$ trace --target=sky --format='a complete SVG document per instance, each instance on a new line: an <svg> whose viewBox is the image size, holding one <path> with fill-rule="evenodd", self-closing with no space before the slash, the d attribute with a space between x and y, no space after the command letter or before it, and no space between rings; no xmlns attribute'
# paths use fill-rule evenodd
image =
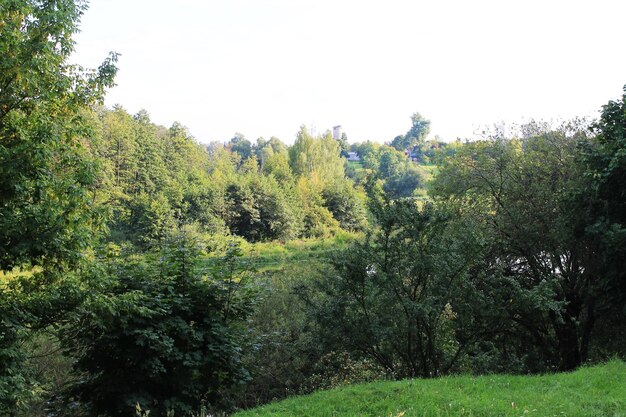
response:
<svg viewBox="0 0 626 417"><path fill-rule="evenodd" d="M625 28L626 0L496 0L357 0L92 0L82 19L72 62L95 69L111 51L119 52L117 86L110 90L104 104L111 107L117 103L133 114L145 108L154 123L170 126L175 120L185 125L199 142L228 141L237 131L250 140L275 136L290 144L302 124L320 134L340 124L351 142L371 140L383 143L409 131L412 113L418 112L431 121L431 137L437 136L446 141L475 138L485 127L503 123L523 123L531 119L557 121L577 116L597 117L603 104L620 97L626 80L626 39Z"/></svg>

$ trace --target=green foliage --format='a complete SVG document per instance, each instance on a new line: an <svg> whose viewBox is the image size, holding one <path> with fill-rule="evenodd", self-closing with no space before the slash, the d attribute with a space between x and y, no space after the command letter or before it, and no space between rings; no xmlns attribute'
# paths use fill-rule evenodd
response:
<svg viewBox="0 0 626 417"><path fill-rule="evenodd" d="M413 152L413 148L417 147L419 152L416 156L417 158L421 158L421 148L430 130L430 121L426 119L419 113L414 113L411 117L412 125L408 132L404 135L398 136L392 141L391 146L399 151L406 151Z"/></svg>
<svg viewBox="0 0 626 417"><path fill-rule="evenodd" d="M503 317L523 340L531 340L537 361L544 366L566 370L575 368L588 358L590 338L599 308L604 304L607 294L595 275L596 248L579 233L582 212L573 203L573 196L588 186L582 174L582 167L576 163L577 143L585 140L584 132L574 126L573 133L565 129L547 132L521 140L495 140L468 144L443 166L433 186L435 193L443 198L443 203L457 208L459 215L470 219L484 231L491 242L489 261L495 277L500 276L494 286L503 302ZM520 341L520 357L532 352Z"/></svg>
<svg viewBox="0 0 626 417"><path fill-rule="evenodd" d="M0 271L9 271L22 266L25 272L0 283L0 414L12 416L37 391L33 376L25 366L25 341L36 330L44 328L60 320L68 307L75 301L71 291L59 279L59 272L77 266L102 222L101 213L92 205L95 180L95 164L89 152L83 145L94 133L90 108L102 99L104 89L113 83L116 55L112 55L94 72L66 64L73 50L72 36L78 31L77 24L86 6L83 1L63 0L48 2L29 0L3 1L0 13Z"/></svg>
<svg viewBox="0 0 626 417"><path fill-rule="evenodd" d="M160 246L168 232L183 224L196 224L208 233L232 233L253 242L277 239L284 240L302 236L314 237L334 235L342 227L353 231L364 226L363 198L344 177L343 159L339 157L338 145L331 136L313 137L303 128L296 143L288 150L284 143L274 137L267 141L260 137L254 147L240 133L226 146L213 144L206 148L199 146L184 127L176 122L169 130L152 124L145 110L132 117L119 107L99 112L103 133L90 143L102 166L97 179L97 200L110 209L109 239L118 243L130 242L141 250Z"/></svg>
<svg viewBox="0 0 626 417"><path fill-rule="evenodd" d="M360 238L360 234L342 231L327 239L301 239L282 242L278 241L257 242L251 243L241 238L238 242L244 253L245 258L258 272L281 271L287 268L292 264L299 264L311 262L318 262L328 263L330 256L340 250L347 248L351 243ZM225 242L233 241L233 236L224 236L212 235L213 247L223 247ZM207 261L212 262L214 257L210 256Z"/></svg>
<svg viewBox="0 0 626 417"><path fill-rule="evenodd" d="M347 177L354 181L354 183L358 185L362 184L366 177L366 172L361 161L347 161L346 159L345 172Z"/></svg>
<svg viewBox="0 0 626 417"><path fill-rule="evenodd" d="M68 313L81 303L81 294L76 277L66 273L63 280L55 273L39 268L27 271L14 270L8 273L0 273L0 414L11 416L21 415L30 402L40 399L47 389L46 382L38 378L36 365L32 360L33 341L64 321Z"/></svg>
<svg viewBox="0 0 626 417"><path fill-rule="evenodd" d="M325 188L322 192L323 204L332 214L333 218L337 220L342 229L350 231L361 231L366 228L367 222L366 204L365 203L366 197L364 193L360 193L354 188L354 184L349 180L338 180Z"/></svg>
<svg viewBox="0 0 626 417"><path fill-rule="evenodd" d="M593 265L596 279L595 286L601 288L605 297L597 303L597 325L594 331L594 337L598 341L592 346L593 352L602 358L609 357L615 354L626 355L626 332L624 303L626 299L626 195L626 108L624 104L626 100L626 86L621 100L611 101L603 107L600 119L591 126L596 135L592 141L583 144L580 159L585 168L584 173L590 185L578 191L573 209L583 214L578 229L589 245L596 248Z"/></svg>
<svg viewBox="0 0 626 417"><path fill-rule="evenodd" d="M261 291L257 308L248 322L249 336L248 344L244 350L243 361L252 376L237 399L237 405L246 408L291 395L306 393L321 386L330 386L337 380L330 373L337 361L323 361L322 356L327 353L319 342L313 318L309 315L299 294L303 285L333 273L330 259L339 251L348 247L359 235L340 233L332 238L324 240L302 240L286 242L267 242L251 244L244 243L242 247L252 265L259 271L263 271L257 282ZM369 374L366 367L361 367L362 362L357 360L343 360L344 356L339 354L344 371L343 375L351 374L351 380L366 380L360 378Z"/></svg>
<svg viewBox="0 0 626 417"><path fill-rule="evenodd" d="M349 145L347 136L345 132L342 132L341 137L337 140L339 144L340 152L341 157L346 157L348 152L350 149L350 145Z"/></svg>
<svg viewBox="0 0 626 417"><path fill-rule="evenodd" d="M412 197L418 189L424 187L424 174L420 168L408 158L404 153L387 146L381 146L375 151L369 153L364 159L364 166L371 171L374 178L380 178L383 182L383 188L391 198Z"/></svg>
<svg viewBox="0 0 626 417"><path fill-rule="evenodd" d="M126 237L143 248L148 248L158 246L172 230L175 230L177 224L174 210L170 203L170 201L162 191L154 194L140 193L135 195L127 204L126 209L130 210L131 215L126 226Z"/></svg>
<svg viewBox="0 0 626 417"><path fill-rule="evenodd" d="M159 260L137 257L111 259L93 267L87 276L86 301L73 313L71 322L62 330L62 341L66 352L76 358L74 368L85 376L72 385L69 399L75 398L86 405L92 416L129 416L137 404L150 411L150 415L165 416L169 412L188 416L203 403L219 409L227 406L227 390L247 379L247 374L241 365L239 325L249 316L254 297L249 286L247 273L238 269L237 259L241 254L236 246L229 249L221 262L208 271L200 269L199 259L204 247L198 240L186 233L171 237Z"/></svg>
<svg viewBox="0 0 626 417"><path fill-rule="evenodd" d="M237 402L240 406L251 407L291 395L309 392L305 386L308 377L313 371L314 364L321 355L319 343L311 327L311 322L296 291L298 286L305 282L328 273L330 267L320 255L318 258L300 259L296 258L285 264L278 270L266 273L260 283L263 289L257 311L253 314L249 323L249 345L243 358L251 377Z"/></svg>
<svg viewBox="0 0 626 417"><path fill-rule="evenodd" d="M425 141L431 123L415 112L410 130L385 147L369 142L351 146L362 157L362 166L346 165L340 155L348 150L345 134L338 142L329 133L315 138L303 126L290 149L276 137L253 144L238 133L227 145L200 146L180 122L167 128L153 124L144 110L133 116L117 105L111 110L96 107L116 73L114 53L94 72L67 64L85 0L13 0L1 4L0 23L0 414L10 416L39 413L56 403L56 411L97 416L153 415L162 416L229 409L235 388L253 378L236 402L247 406L292 394L386 377L434 376L456 371L472 372L570 370L590 359L625 352L626 249L626 96L603 107L601 119L593 125L594 138L576 123L552 132L536 122L522 128L523 139L497 139L468 144ZM264 263L267 279L252 286L241 265L241 247L227 244L225 256L208 257L199 235L213 234L211 245L221 247L231 233L260 251L251 262ZM345 244L343 231L367 231L365 195L345 174L368 186L373 224L366 238L339 252L331 268L324 256ZM432 190L435 204L425 200L426 173L413 160L442 163ZM453 415L452 401L444 413L438 403L418 412ZM301 237L336 237L330 241L284 242ZM97 241L109 243L107 256L90 248ZM614 412L618 406L604 403L590 413ZM386 407L374 413L403 415L407 410ZM252 308L261 285L264 298L256 315ZM68 383L63 404L51 400ZM67 356L53 354L60 342Z"/></svg>
<svg viewBox="0 0 626 417"><path fill-rule="evenodd" d="M226 211L226 222L231 232L252 242L267 240L284 240L296 237L299 233L302 224L301 213L298 206L298 201L291 188L281 188L274 176L258 176L255 172L240 177L227 186L225 195Z"/></svg>
<svg viewBox="0 0 626 417"><path fill-rule="evenodd" d="M289 154L286 145L277 138L273 137L268 141L259 138L255 147L256 156L260 166L260 170L263 174L274 177L280 184L288 184L293 182L293 177L289 163Z"/></svg>
<svg viewBox="0 0 626 417"><path fill-rule="evenodd" d="M133 118L118 106L112 111L101 111L102 136L93 142L94 151L101 159L103 168L98 179L98 199L111 208L110 239L118 243L127 241L142 249L160 246L168 232L183 224L196 224L206 232L229 232L254 242L274 239L285 240L301 236L331 236L341 227L356 231L364 226L363 197L343 175L343 160L338 156L337 143L329 136L314 138L303 129L296 144L289 150L277 137L266 141L260 138L254 146L238 134L226 148L214 144L207 151L198 145L183 126L175 123L169 130L151 124L145 110ZM290 164L290 156L296 167L294 173ZM239 144L250 151L241 151Z"/></svg>
<svg viewBox="0 0 626 417"><path fill-rule="evenodd" d="M210 156L204 147L200 146L184 127L175 122L169 130L150 123L147 113L142 111L132 118L123 108L117 107L111 111L103 110L100 115L102 123L102 136L91 144L101 163L102 169L99 173L97 193L99 201L109 208L111 219L108 223L111 239L119 243L128 241L143 249L159 246L167 234L182 224L197 224L206 232L221 232L224 227L223 213L225 209L224 190L219 179L212 181ZM234 162L220 154L215 157L214 166L221 164L234 172Z"/></svg>
<svg viewBox="0 0 626 417"><path fill-rule="evenodd" d="M626 85L622 98L616 101L611 101L603 107L600 120L593 126L596 136L592 146L587 147L584 151L583 160L586 165L586 175L591 179L591 186L581 198L591 197L589 234L601 244L603 257L603 265L602 272L610 277L610 286L616 290L616 296L626 296L626 184Z"/></svg>
<svg viewBox="0 0 626 417"><path fill-rule="evenodd" d="M97 72L85 72L66 63L73 49L71 38L77 29L77 22L84 9L84 3L65 0L52 4L24 0L5 3L0 12L2 23L0 40L0 189L0 269L9 269L24 262L49 264L77 260L77 254L84 249L97 218L91 210L89 188L94 182L94 163L80 143L93 134L84 108L101 99L104 87L111 85L115 70L115 55L108 59Z"/></svg>
<svg viewBox="0 0 626 417"><path fill-rule="evenodd" d="M571 417L593 417L620 416L626 406L626 366L623 362L613 361L604 365L586 368L570 373L535 376L484 376L476 377L466 376L446 377L433 380L412 380L392 382L381 382L351 386L294 398L255 409L238 413L234 417L279 417L307 415L312 417L333 416L341 417L359 416L420 417L424 416L459 417L463 416L484 417L498 416L515 417L535 414L543 416L564 415Z"/></svg>
<svg viewBox="0 0 626 417"><path fill-rule="evenodd" d="M378 363L389 374L397 376L432 376L446 373L455 368L463 351L471 341L457 339L455 329L471 325L472 315L476 315L474 298L477 291L470 279L469 270L482 244L467 227L454 234L444 213L429 205L420 209L413 201L390 201L376 194L371 204L378 226L375 234L338 255L335 262L338 275L331 275L320 281L318 290L325 296L308 296L312 311L318 322L323 341L332 350L346 350L363 355Z"/></svg>
<svg viewBox="0 0 626 417"><path fill-rule="evenodd" d="M245 138L245 136L237 132L234 137L229 141L230 151L237 154L241 160L239 161L244 161L249 158L252 154L252 145L250 141Z"/></svg>
<svg viewBox="0 0 626 417"><path fill-rule="evenodd" d="M389 377L386 370L378 364L367 358L353 360L347 352L330 352L322 357L315 365L313 369L313 374L308 377L306 383L306 391L312 392L318 390L330 389L348 385L386 379Z"/></svg>
<svg viewBox="0 0 626 417"><path fill-rule="evenodd" d="M54 402L61 396L64 389L69 383L78 377L71 372L72 359L63 355L61 350L59 341L55 333L54 327L49 327L32 333L26 341L24 349L28 353L26 359L22 365L22 372L26 371L31 375L34 382L29 388L31 394L20 407L21 415L36 416L45 416L51 409Z"/></svg>
<svg viewBox="0 0 626 417"><path fill-rule="evenodd" d="M303 221L304 225L303 230L304 237L311 238L327 238L337 233L339 229L339 223L333 216L329 209L325 207L325 203L322 195L325 185L316 175L311 178L302 177L298 180L297 187L297 191L300 198L303 210Z"/></svg>
<svg viewBox="0 0 626 417"><path fill-rule="evenodd" d="M366 141L361 143L354 143L350 146L350 150L357 153L361 159L365 158L369 154L376 151L381 146L378 143L370 141Z"/></svg>
<svg viewBox="0 0 626 417"><path fill-rule="evenodd" d="M344 164L343 160L340 156L340 150L338 142L332 138L332 135L328 131L324 136L318 137L311 136L305 126L302 126L296 138L294 145L289 149L290 165L295 176L316 176L325 184L333 181L344 176Z"/></svg>

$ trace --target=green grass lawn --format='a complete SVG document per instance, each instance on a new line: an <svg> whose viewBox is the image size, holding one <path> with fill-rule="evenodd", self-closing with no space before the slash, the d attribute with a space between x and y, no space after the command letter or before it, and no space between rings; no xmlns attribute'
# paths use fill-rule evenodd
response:
<svg viewBox="0 0 626 417"><path fill-rule="evenodd" d="M534 376L515 376L499 375L474 377L470 376L447 377L429 380L418 379L393 382L383 382L355 385L293 398L237 414L232 417L273 416L305 416L309 417L372 416L389 417L474 416L495 417L500 416L523 417L527 416L590 417L626 416L626 364L620 361L612 361L604 365L584 368L571 373Z"/></svg>

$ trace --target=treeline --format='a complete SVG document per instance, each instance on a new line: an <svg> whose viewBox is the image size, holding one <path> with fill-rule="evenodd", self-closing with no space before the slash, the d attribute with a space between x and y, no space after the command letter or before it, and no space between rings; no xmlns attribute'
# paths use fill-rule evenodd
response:
<svg viewBox="0 0 626 417"><path fill-rule="evenodd" d="M107 222L110 240L119 244L128 243L146 249L158 245L172 228L193 224L201 231L212 234L234 234L252 242L301 238L330 237L340 230L363 231L367 222L365 186L367 181L379 180L388 194L394 198L424 196L428 174L414 160L430 163L445 155L454 153L460 142L449 144L425 140L426 128L418 139L412 135L419 126L396 138L410 137L402 142L404 150L371 142L357 143L348 146L344 133L343 140L335 140L328 131L320 136L311 135L304 126L297 133L293 145L289 146L277 138L259 139L254 144L238 133L225 143L214 142L207 145L198 143L182 124L175 123L169 128L152 124L145 109L132 116L119 106L111 110L101 108L92 114L95 134L89 143L89 149L98 166L98 178L93 187L97 203L107 208L110 216ZM360 159L359 172L346 161L346 148L356 152ZM420 117L413 124L429 122Z"/></svg>
<svg viewBox="0 0 626 417"><path fill-rule="evenodd" d="M200 145L179 123L167 129L151 123L145 110L132 117L120 107L111 110L101 109L96 117L101 126L98 137L90 143L90 148L100 165L99 175L95 190L97 202L110 208L111 219L108 223L111 239L117 243L129 242L144 249L158 245L173 228L192 224L205 233L235 234L249 241L284 240L302 237L323 237L332 235L342 228L353 231L362 230L366 223L365 196L344 173L345 160L340 156L339 143L328 134L318 137L312 136L304 126L298 133L294 144L290 148L277 138L260 139L253 145L239 134L225 144Z"/></svg>

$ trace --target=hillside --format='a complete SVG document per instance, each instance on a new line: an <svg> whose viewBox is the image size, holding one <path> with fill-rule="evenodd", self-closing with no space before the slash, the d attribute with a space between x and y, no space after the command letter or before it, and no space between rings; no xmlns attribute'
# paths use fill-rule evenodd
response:
<svg viewBox="0 0 626 417"><path fill-rule="evenodd" d="M430 380L419 379L394 382L381 382L350 386L290 399L233 415L235 417L278 416L382 416L386 417L443 416L453 417L460 416L565 416L570 417L581 416L626 416L626 363L613 361L603 365L583 368L574 372L537 376L511 376L501 375L473 377L469 376L447 377Z"/></svg>

